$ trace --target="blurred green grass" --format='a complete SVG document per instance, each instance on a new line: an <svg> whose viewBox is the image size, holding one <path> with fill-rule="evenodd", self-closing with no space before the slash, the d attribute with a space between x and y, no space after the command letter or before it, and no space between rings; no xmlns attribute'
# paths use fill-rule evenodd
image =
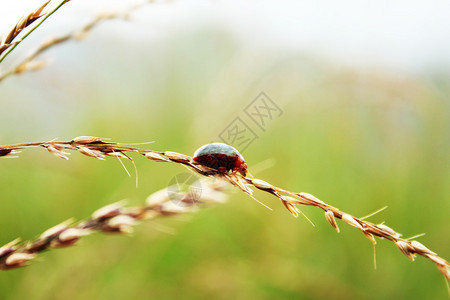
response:
<svg viewBox="0 0 450 300"><path fill-rule="evenodd" d="M250 169L269 160L274 164L254 175L286 189L308 192L356 216L363 216L387 204L389 209L371 218L375 222L383 222L407 236L427 232L419 240L445 258L449 258L449 120L448 81L447 76L415 78L371 70L348 70L314 57L243 49L225 33L202 31L176 37L148 52L146 47L136 48L136 54L119 60L120 47L109 47L111 40L91 40L82 45L64 46L53 54L59 60L44 70L8 80L3 86L0 125L4 129L0 134L1 144L87 135L106 137L122 142L156 142L142 147L192 154L199 146L218 139L218 135L237 116L242 117L260 137L243 152ZM304 218L294 219L273 197L257 192L255 196L275 210L269 211L237 191L226 204L205 209L194 215L163 219L155 222L176 229L175 235L159 232L153 223L142 223L132 237L93 235L84 239L75 247L51 251L42 255L29 267L0 273L0 299L171 299L175 298L192 299L266 299L275 298L322 299L444 299L447 292L443 278L432 263L419 257L413 264L389 242L380 240L377 245L377 270L373 269L372 245L359 232L339 222L342 232L338 234L328 225L321 211L307 207L302 210L317 224L314 229ZM132 204L142 202L148 194L167 186L172 177L186 171L181 166L155 163L136 157L140 180L138 190L115 158L102 162L74 153L69 161L58 160L39 148L22 152L20 159L2 159L0 173L0 244L18 238L31 239L46 229L71 217L82 219L101 206L125 198ZM264 132L246 119L243 110L261 91L266 92L284 111L282 116L271 121ZM99 45L110 51L99 57L92 54ZM83 53L83 58L70 56L74 51ZM67 66L75 68L71 74L66 71Z"/></svg>

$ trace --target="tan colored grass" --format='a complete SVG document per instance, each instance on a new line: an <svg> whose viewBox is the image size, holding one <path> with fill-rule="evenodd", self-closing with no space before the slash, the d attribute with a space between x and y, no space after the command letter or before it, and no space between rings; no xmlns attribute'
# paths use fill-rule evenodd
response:
<svg viewBox="0 0 450 300"><path fill-rule="evenodd" d="M151 0L132 6L125 11L116 13L100 14L90 22L81 28L62 36L51 38L37 47L35 50L21 60L6 72L0 74L0 82L11 75L18 75L26 72L39 70L47 65L46 61L36 59L43 53L56 46L69 41L78 41L86 37L89 32L104 21L114 19L128 19L130 13L135 10L151 2ZM36 20L48 14L41 11L47 6L50 1L48 1L39 7L39 8L22 19L18 23L7 35L3 42L0 42L0 63L22 40L16 40L19 35L24 29L32 24ZM1 53L9 49L3 56ZM63 1L61 6L69 1ZM33 30L40 25L39 23Z"/></svg>
<svg viewBox="0 0 450 300"><path fill-rule="evenodd" d="M57 6L50 11L43 13L44 10L51 1L52 0L48 0L37 8L37 9L21 18L18 22L6 36L2 41L0 38L0 63L25 39L36 29L48 18L60 8L71 0L64 0L60 2ZM30 28L33 23L38 20L39 18L40 20L38 23L24 34L21 34L27 30L26 29Z"/></svg>
<svg viewBox="0 0 450 300"><path fill-rule="evenodd" d="M32 12L28 14L21 19L19 21L8 34L7 34L3 40L0 39L0 56L7 50L21 42L21 40L18 40L18 35L37 20L45 15L47 13L43 13L44 8L49 4L50 0L49 0Z"/></svg>
<svg viewBox="0 0 450 300"><path fill-rule="evenodd" d="M173 162L187 166L197 173L208 177L219 178L230 183L250 195L254 194L250 186L276 196L290 213L297 217L300 212L297 205L306 205L321 208L325 213L325 218L338 233L339 229L336 219L340 219L345 223L359 230L375 245L376 237L393 242L402 253L412 260L418 255L422 256L435 263L441 273L450 281L450 264L418 241L401 238L400 234L384 224L375 224L341 211L309 194L292 192L275 186L262 180L242 176L237 173L222 174L213 169L194 163L191 157L183 154L169 151L161 152L131 147L123 144L107 142L99 138L82 136L66 142L39 142L0 146L0 158L16 154L22 149L33 147L41 147L47 149L50 153L67 160L68 150L77 151L87 156L99 159L109 156L133 160L128 154L132 152L142 155L151 160L163 162ZM94 231L128 233L138 220L192 211L193 207L187 206L173 206L169 200L161 198L161 202L147 201L146 205L140 207L126 208L117 203L105 207L99 210L87 221L73 225L67 221L46 231L37 240L26 243L18 244L18 240L13 241L0 248L0 269L9 269L24 266L40 252L50 248L68 246L73 244L82 236ZM60 37L51 39L41 45L33 52L4 74L0 74L0 81L9 76L42 68L46 64L35 60L38 56L53 47L67 41L80 39L105 19L127 18L129 12L139 7L139 5L130 8L127 12L99 16L81 29ZM50 12L43 12L50 1L46 2L20 20L0 43L0 64L16 46L62 5L66 4L70 0L64 0ZM23 34L38 19L42 20L25 34ZM185 202L194 203L186 197Z"/></svg>
<svg viewBox="0 0 450 300"><path fill-rule="evenodd" d="M68 141L37 142L0 146L0 157L14 154L23 149L35 147L46 148L50 153L67 160L68 150L77 151L87 156L98 159L103 159L107 156L132 159L128 154L135 153L154 161L163 162L173 162L187 166L198 174L209 177L218 178L230 183L249 195L253 195L252 187L271 194L278 198L290 213L296 217L301 213L296 205L305 205L317 207L324 211L326 219L338 233L339 229L336 219L340 219L346 224L359 230L375 245L376 238L385 239L394 243L401 252L412 261L417 254L433 262L446 279L450 281L450 264L418 241L401 238L401 234L383 224L375 224L356 217L324 202L310 194L293 192L280 188L260 179L245 177L238 173L222 173L194 162L190 156L170 151L161 152L133 147L123 144L105 141L99 137L81 136Z"/></svg>
<svg viewBox="0 0 450 300"><path fill-rule="evenodd" d="M174 193L169 193L170 187L156 192L148 197L144 205L133 207L125 207L123 201L110 204L101 208L94 212L88 220L76 223L70 220L61 223L47 230L39 236L36 240L19 243L20 238L10 242L0 248L0 270L7 270L19 268L27 265L40 253L53 248L60 248L74 245L81 237L97 232L109 233L128 234L133 231L133 227L141 221L196 211L200 204L212 202L223 202L226 196L223 192L225 187L222 181L207 179L203 179L196 186L201 186L202 190L200 194L194 194L189 191Z"/></svg>

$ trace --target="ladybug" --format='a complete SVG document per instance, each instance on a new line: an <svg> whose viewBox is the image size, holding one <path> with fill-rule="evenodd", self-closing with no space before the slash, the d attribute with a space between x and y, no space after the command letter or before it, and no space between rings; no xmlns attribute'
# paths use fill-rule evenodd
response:
<svg viewBox="0 0 450 300"><path fill-rule="evenodd" d="M242 155L233 147L229 145L222 143L211 143L203 146L196 150L193 157L193 161L199 164L216 170L222 173L230 171L234 172L238 172L245 177L247 173L247 165Z"/></svg>

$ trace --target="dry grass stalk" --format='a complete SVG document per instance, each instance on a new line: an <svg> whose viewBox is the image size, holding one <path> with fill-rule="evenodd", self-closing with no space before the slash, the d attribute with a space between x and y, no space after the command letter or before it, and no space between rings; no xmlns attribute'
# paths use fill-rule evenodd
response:
<svg viewBox="0 0 450 300"><path fill-rule="evenodd" d="M102 14L98 16L93 20L81 28L65 35L58 37L52 38L42 44L30 54L8 71L0 75L0 82L9 76L21 74L25 72L38 70L46 66L46 61L35 61L38 56L52 48L58 45L71 40L75 41L83 39L89 32L105 20L116 19L128 19L131 12L153 1L148 1L131 7L124 12L116 13ZM36 13L40 13L44 7L48 4L48 2L41 6L40 10L36 10L30 17L37 16ZM13 45L11 44L5 44L4 49L10 48L5 45ZM8 36L13 32L18 31L13 29ZM1 52L2 46L0 46L0 56ZM0 62L4 59L0 58ZM67 0L63 3L69 2ZM19 22L19 24L24 22Z"/></svg>
<svg viewBox="0 0 450 300"><path fill-rule="evenodd" d="M65 247L74 245L80 238L95 232L127 234L133 232L133 227L141 221L161 217L193 212L197 209L199 204L211 202L220 203L224 201L225 195L223 191L225 187L222 181L208 179L204 179L195 184L196 186L201 185L202 190L200 195L189 192L169 193L169 188L159 191L149 196L144 205L135 207L125 207L123 202L116 202L103 207L94 212L90 218L86 221L75 223L70 220L61 223L47 230L39 236L37 240L20 243L20 238L0 247L0 270L7 270L22 267L27 265L40 253L49 249Z"/></svg>
<svg viewBox="0 0 450 300"><path fill-rule="evenodd" d="M372 223L343 212L308 193L296 193L274 186L263 180L245 177L237 173L221 173L216 170L195 163L190 156L170 151L162 152L137 148L118 143L108 142L96 137L82 136L68 141L59 142L55 141L47 142L37 142L0 146L0 157L10 155L21 149L33 147L42 147L59 157L67 159L65 150L73 150L94 158L101 159L107 156L120 156L132 160L127 154L132 151L154 161L165 162L173 162L185 165L201 175L220 178L230 183L251 196L253 192L249 186L253 186L258 189L271 194L280 199L285 206L294 216L298 215L299 211L296 205L305 205L317 207L323 210L327 220L335 230L339 232L335 218L340 219L347 224L360 230L372 243L376 242L375 237L386 239L394 243L402 253L412 260L417 255L423 256L436 264L439 271L450 281L450 264L445 260L419 242L401 238L401 234L386 225Z"/></svg>
<svg viewBox="0 0 450 300"><path fill-rule="evenodd" d="M0 63L13 51L15 47L19 44L30 34L38 27L49 17L70 0L65 0L61 2L52 10L43 14L43 10L47 7L51 0L49 0L44 3L35 10L22 18L6 36L2 42L0 39ZM19 39L18 38L20 34L38 19L42 19L39 23Z"/></svg>
<svg viewBox="0 0 450 300"><path fill-rule="evenodd" d="M6 36L0 43L0 55L5 51L16 44L17 44L21 41L13 41L18 37L20 33L33 23L44 15L43 11L50 1L47 1L34 11L22 18Z"/></svg>

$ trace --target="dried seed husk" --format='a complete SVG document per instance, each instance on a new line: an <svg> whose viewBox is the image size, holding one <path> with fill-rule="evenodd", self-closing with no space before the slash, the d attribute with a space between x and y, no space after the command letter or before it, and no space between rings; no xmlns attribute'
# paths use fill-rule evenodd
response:
<svg viewBox="0 0 450 300"><path fill-rule="evenodd" d="M259 179L252 179L252 184L257 188L261 190L269 191L273 191L273 186L267 182Z"/></svg>
<svg viewBox="0 0 450 300"><path fill-rule="evenodd" d="M145 155L145 157L151 160L155 161L166 162L170 161L171 160L167 158L157 153L151 152L147 152Z"/></svg>
<svg viewBox="0 0 450 300"><path fill-rule="evenodd" d="M164 151L164 155L169 158L169 159L177 162L181 162L186 163L190 162L191 158L188 156L184 154L179 153L170 151L166 151L165 153Z"/></svg>
<svg viewBox="0 0 450 300"><path fill-rule="evenodd" d="M327 210L326 212L325 210L325 216L327 220L330 224L336 231L338 234L340 231L336 221L334 214L331 210Z"/></svg>
<svg viewBox="0 0 450 300"><path fill-rule="evenodd" d="M104 142L99 137L87 136L79 136L72 139L71 143L76 144L103 144Z"/></svg>
<svg viewBox="0 0 450 300"><path fill-rule="evenodd" d="M343 214L342 216L342 220L346 223L352 226L361 230L363 230L363 228L359 222L354 218L348 214Z"/></svg>

